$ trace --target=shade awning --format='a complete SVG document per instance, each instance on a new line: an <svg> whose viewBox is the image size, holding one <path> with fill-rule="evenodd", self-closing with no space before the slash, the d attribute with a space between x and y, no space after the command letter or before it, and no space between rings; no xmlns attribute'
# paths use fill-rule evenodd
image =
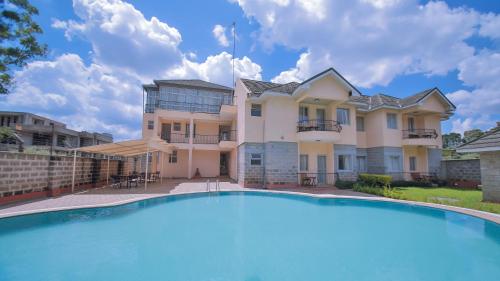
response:
<svg viewBox="0 0 500 281"><path fill-rule="evenodd" d="M167 153L171 153L173 145L166 142L166 141L159 138L152 138L148 139L131 140L98 145L82 147L76 149L77 151L110 155L121 156L125 157L138 155L147 153L148 152L155 152L159 151Z"/></svg>

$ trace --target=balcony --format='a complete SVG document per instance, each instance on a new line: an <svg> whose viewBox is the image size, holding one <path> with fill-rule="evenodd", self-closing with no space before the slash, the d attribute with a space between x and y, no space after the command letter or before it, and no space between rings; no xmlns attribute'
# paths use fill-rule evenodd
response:
<svg viewBox="0 0 500 281"><path fill-rule="evenodd" d="M297 123L297 136L299 141L310 142L315 141L332 142L337 141L340 137L340 133L342 129L341 125L337 121L333 120L302 120Z"/></svg>
<svg viewBox="0 0 500 281"><path fill-rule="evenodd" d="M402 130L402 137L403 139L402 144L412 146L438 146L438 132L434 129L413 129L411 130Z"/></svg>
<svg viewBox="0 0 500 281"><path fill-rule="evenodd" d="M189 136L184 135L186 134L178 133L172 133L170 134L162 135L162 137L161 138L165 140L169 143L189 143Z"/></svg>
<svg viewBox="0 0 500 281"><path fill-rule="evenodd" d="M231 96L226 96L219 100L212 103L206 103L186 102L163 100L158 100L154 103L146 104L146 113L153 113L155 108L167 110L203 113L221 113L221 109L224 113L228 113L230 114L235 113L234 98Z"/></svg>
<svg viewBox="0 0 500 281"><path fill-rule="evenodd" d="M204 135L196 134L193 139L193 144L198 145L216 145L220 148L227 149L231 149L236 147L236 130L230 131L222 132L218 135ZM162 136L162 139L166 140L168 143L179 144L189 144L189 137L184 134L176 133L171 133L170 135Z"/></svg>

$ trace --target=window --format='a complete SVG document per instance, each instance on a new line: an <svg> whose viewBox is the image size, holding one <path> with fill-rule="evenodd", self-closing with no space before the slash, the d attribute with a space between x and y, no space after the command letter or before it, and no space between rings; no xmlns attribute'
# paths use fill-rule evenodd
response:
<svg viewBox="0 0 500 281"><path fill-rule="evenodd" d="M366 166L367 158L366 156L358 156L356 157L357 165L357 170L360 172L366 172L367 170Z"/></svg>
<svg viewBox="0 0 500 281"><path fill-rule="evenodd" d="M177 163L177 151L175 150L174 149L170 155L169 153L169 163Z"/></svg>
<svg viewBox="0 0 500 281"><path fill-rule="evenodd" d="M392 129L397 129L397 115L393 113L387 113L387 128Z"/></svg>
<svg viewBox="0 0 500 281"><path fill-rule="evenodd" d="M338 158L338 170L341 171L346 171L351 170L351 156L349 155L339 155Z"/></svg>
<svg viewBox="0 0 500 281"><path fill-rule="evenodd" d="M363 132L365 131L364 124L364 117L358 116L356 118L356 127L357 131Z"/></svg>
<svg viewBox="0 0 500 281"><path fill-rule="evenodd" d="M61 147L65 147L66 145L66 136L62 135L57 135L57 146Z"/></svg>
<svg viewBox="0 0 500 281"><path fill-rule="evenodd" d="M305 155L301 154L300 157L300 171L308 171L308 155Z"/></svg>
<svg viewBox="0 0 500 281"><path fill-rule="evenodd" d="M389 159L389 171L392 172L399 172L401 170L400 167L400 157L398 156L390 156Z"/></svg>
<svg viewBox="0 0 500 281"><path fill-rule="evenodd" d="M251 116L253 116L260 117L261 115L261 104L251 104Z"/></svg>
<svg viewBox="0 0 500 281"><path fill-rule="evenodd" d="M303 106L300 106L299 109L299 121L301 122L305 121L306 122L309 120L308 115L308 108Z"/></svg>
<svg viewBox="0 0 500 281"><path fill-rule="evenodd" d="M260 166L262 162L262 155L258 153L251 153L251 155L250 162L251 166Z"/></svg>
<svg viewBox="0 0 500 281"><path fill-rule="evenodd" d="M34 124L37 125L43 125L44 123L44 121L39 119L33 119Z"/></svg>
<svg viewBox="0 0 500 281"><path fill-rule="evenodd" d="M414 118L410 117L408 119L408 130L410 131L414 131L415 129L415 122Z"/></svg>
<svg viewBox="0 0 500 281"><path fill-rule="evenodd" d="M416 157L412 156L410 158L409 156L409 161L410 171L416 171L416 165L417 167L416 163L417 165L416 160L417 160Z"/></svg>
<svg viewBox="0 0 500 281"><path fill-rule="evenodd" d="M176 123L173 124L173 130L176 131L180 131L181 129L181 124L176 122Z"/></svg>
<svg viewBox="0 0 500 281"><path fill-rule="evenodd" d="M350 123L350 118L349 109L341 108L337 108L337 121L341 124L349 125Z"/></svg>
<svg viewBox="0 0 500 281"><path fill-rule="evenodd" d="M154 128L154 121L150 120L148 122L148 128L149 130L153 130Z"/></svg>

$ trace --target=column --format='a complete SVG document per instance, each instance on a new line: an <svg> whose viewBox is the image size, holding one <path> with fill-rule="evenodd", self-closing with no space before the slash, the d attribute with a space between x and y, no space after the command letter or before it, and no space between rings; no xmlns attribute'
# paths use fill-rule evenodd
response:
<svg viewBox="0 0 500 281"><path fill-rule="evenodd" d="M188 163L188 179L191 179L193 175L192 159L193 149L193 138L194 126L194 122L193 118L190 119L189 134L189 144Z"/></svg>

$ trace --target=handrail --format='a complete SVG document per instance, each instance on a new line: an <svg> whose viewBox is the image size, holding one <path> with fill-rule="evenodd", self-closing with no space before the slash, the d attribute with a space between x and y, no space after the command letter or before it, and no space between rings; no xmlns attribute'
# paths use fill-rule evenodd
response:
<svg viewBox="0 0 500 281"><path fill-rule="evenodd" d="M341 124L337 121L333 120L311 119L309 120L302 120L298 122L297 123L297 132L316 131L328 131L341 132L342 128Z"/></svg>
<svg viewBox="0 0 500 281"><path fill-rule="evenodd" d="M408 130L402 130L402 135L403 139L411 139L424 138L428 138L428 139L432 138L437 139L438 135L435 129L412 129Z"/></svg>

